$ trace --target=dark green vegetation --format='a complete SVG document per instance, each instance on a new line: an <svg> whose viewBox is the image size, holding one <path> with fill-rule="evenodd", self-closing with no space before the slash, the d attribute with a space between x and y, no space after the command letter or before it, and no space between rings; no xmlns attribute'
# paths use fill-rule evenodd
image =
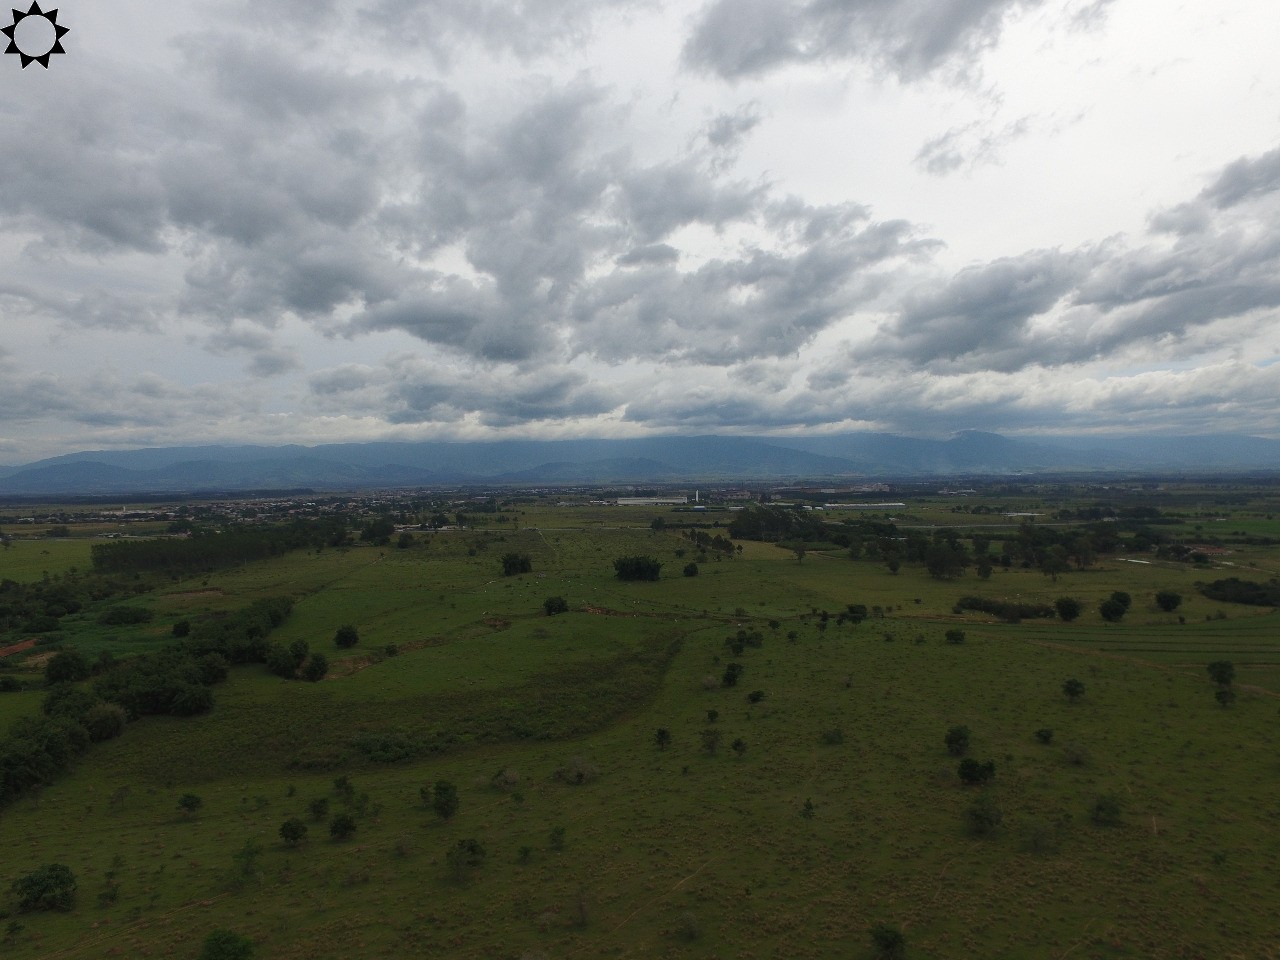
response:
<svg viewBox="0 0 1280 960"><path fill-rule="evenodd" d="M778 509L700 516L672 511L655 527L653 509L569 508L534 502L470 510L477 526L447 530L460 505L430 505L408 544L376 516L329 525L352 533L222 565L91 572L88 542L20 540L0 554L0 645L39 641L0 662L0 737L31 752L4 754L3 775L38 768L41 776L0 812L0 907L15 917L2 945L6 960L56 956L484 957L601 956L869 958L1265 956L1273 948L1280 850L1272 821L1280 771L1280 619L1253 591L1214 595L1216 580L1269 586L1280 573L1278 506L1255 492L1221 505L1205 492L1143 510L1127 493L1111 503L1041 491L915 502L896 520ZM652 561L658 579L619 579L615 558ZM116 607L150 612L137 620L102 621ZM503 576L505 554L528 559L529 570ZM1108 622L1099 607L1128 596L1122 617ZM202 710L183 716L181 693L198 698ZM24 631L35 617L53 619L56 630ZM356 644L334 643L339 628L352 627ZM1004 512L1039 512L1032 524Z"/></svg>

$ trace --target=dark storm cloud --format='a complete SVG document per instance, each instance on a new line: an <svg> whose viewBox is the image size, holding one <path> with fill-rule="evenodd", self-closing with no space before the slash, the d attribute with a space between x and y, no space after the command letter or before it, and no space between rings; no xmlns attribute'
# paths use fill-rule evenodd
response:
<svg viewBox="0 0 1280 960"><path fill-rule="evenodd" d="M758 105L753 103L745 106L734 112L718 114L705 128L705 138L714 149L731 151L736 149L750 132L758 126L762 119Z"/></svg>
<svg viewBox="0 0 1280 960"><path fill-rule="evenodd" d="M634 266L644 264L657 264L672 263L678 261L680 255L678 250L667 244L656 244L654 245L635 248L618 257L615 262L620 266Z"/></svg>
<svg viewBox="0 0 1280 960"><path fill-rule="evenodd" d="M1091 264L1089 256L1055 251L1036 251L963 270L943 285L907 294L896 319L863 355L867 357L890 356L916 363L967 360L969 364L996 369L1014 369L1032 361L1042 348L1027 325L1070 294L1087 275Z"/></svg>
<svg viewBox="0 0 1280 960"><path fill-rule="evenodd" d="M1011 371L1033 366L1060 366L1090 361L1128 351L1147 352L1159 344L1166 352L1218 322L1242 320L1280 308L1280 238L1271 227L1280 215L1280 150L1243 160L1228 165L1197 198L1156 214L1150 222L1156 236L1173 234L1172 243L1151 241L1127 246L1118 240L1074 252L1035 251L965 270L943 283L921 287L903 299L894 319L858 353L864 359L891 358L937 370L976 369Z"/></svg>
<svg viewBox="0 0 1280 960"><path fill-rule="evenodd" d="M1038 5L1041 0L715 0L702 14L685 48L685 61L729 79L761 74L791 63L852 59L888 69L901 80L913 80L947 67L963 74L982 52L997 42L1007 15L1019 8Z"/></svg>
<svg viewBox="0 0 1280 960"><path fill-rule="evenodd" d="M1280 147L1254 159L1241 158L1228 165L1214 182L1201 195L1204 200L1220 209L1234 206L1248 199L1259 197L1280 190Z"/></svg>
<svg viewBox="0 0 1280 960"><path fill-rule="evenodd" d="M474 368L462 370L443 367L413 358L390 360L383 368L351 365L317 373L309 379L313 397L325 409L371 412L395 424L438 423L454 424L468 416L489 427L503 427L530 421L571 419L609 412L621 402L615 390L593 383L581 373L549 368L524 372L509 368Z"/></svg>

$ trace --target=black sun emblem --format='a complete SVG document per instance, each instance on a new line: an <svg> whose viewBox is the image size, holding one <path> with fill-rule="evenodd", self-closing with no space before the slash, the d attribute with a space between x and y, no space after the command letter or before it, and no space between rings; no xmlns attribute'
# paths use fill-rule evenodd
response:
<svg viewBox="0 0 1280 960"><path fill-rule="evenodd" d="M13 23L0 31L10 39L4 54L18 54L23 70L32 62L37 62L47 69L49 65L49 57L53 54L66 54L60 40L70 29L57 24L57 8L46 12L40 9L38 2L33 2L29 10L25 12L13 8ZM20 48L16 35L20 25L28 18L44 19L52 29L51 44L49 31L40 24L38 30L29 29L33 24L28 24L24 29L24 44L39 44L43 52L37 53L30 53Z"/></svg>

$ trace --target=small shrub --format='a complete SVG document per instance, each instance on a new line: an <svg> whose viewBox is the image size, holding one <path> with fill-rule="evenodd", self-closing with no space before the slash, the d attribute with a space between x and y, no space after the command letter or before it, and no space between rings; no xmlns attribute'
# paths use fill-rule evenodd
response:
<svg viewBox="0 0 1280 960"><path fill-rule="evenodd" d="M286 845L290 847L298 847L306 838L308 827L304 822L297 818L292 818L283 822L279 829L279 834Z"/></svg>
<svg viewBox="0 0 1280 960"><path fill-rule="evenodd" d="M741 738L736 738L731 745L731 748L739 758L742 758L747 750L747 743Z"/></svg>
<svg viewBox="0 0 1280 960"><path fill-rule="evenodd" d="M563 826L555 826L549 833L549 845L552 850L558 852L564 850L566 845L566 828Z"/></svg>
<svg viewBox="0 0 1280 960"><path fill-rule="evenodd" d="M997 801L989 791L983 791L966 811L965 816L967 826L970 833L975 836L990 836L999 830L1003 820L1003 813Z"/></svg>
<svg viewBox="0 0 1280 960"><path fill-rule="evenodd" d="M954 756L963 756L968 750L970 743L970 729L964 725L958 725L950 728L945 735L944 740L948 753Z"/></svg>
<svg viewBox="0 0 1280 960"><path fill-rule="evenodd" d="M958 775L962 782L967 785L980 785L988 782L994 777L995 769L994 761L989 760L981 763L973 758L965 758L960 763L957 769Z"/></svg>
<svg viewBox="0 0 1280 960"><path fill-rule="evenodd" d="M205 940L198 960L254 960L254 945L250 939L225 929L214 930Z"/></svg>
<svg viewBox="0 0 1280 960"><path fill-rule="evenodd" d="M329 831L331 838L335 840L345 840L355 833L357 828L356 822L352 816L346 813L339 813L330 822Z"/></svg>
<svg viewBox="0 0 1280 960"><path fill-rule="evenodd" d="M465 880L472 872L483 864L487 853L475 838L469 838L458 841L446 854L446 862L454 879L460 882Z"/></svg>
<svg viewBox="0 0 1280 960"><path fill-rule="evenodd" d="M876 960L902 960L905 956L905 938L900 929L895 926L883 923L879 923L869 929L869 933Z"/></svg>
<svg viewBox="0 0 1280 960"><path fill-rule="evenodd" d="M202 807L203 801L201 797L192 793L185 793L180 798L178 802L179 807L185 815L191 816Z"/></svg>
<svg viewBox="0 0 1280 960"><path fill-rule="evenodd" d="M1099 612L1102 618L1108 622L1119 622L1123 618L1129 607L1113 597L1101 602L1099 606Z"/></svg>
<svg viewBox="0 0 1280 960"><path fill-rule="evenodd" d="M821 742L825 745L838 745L843 744L844 740L843 730L840 728L832 728L823 732L820 737Z"/></svg>
<svg viewBox="0 0 1280 960"><path fill-rule="evenodd" d="M753 704L757 704L765 698L765 693L761 690L755 690L750 693L747 698L749 703Z"/></svg>
<svg viewBox="0 0 1280 960"><path fill-rule="evenodd" d="M449 781L441 780L436 783L432 792L431 806L434 812L443 820L451 819L457 812L459 808L459 798L456 786Z"/></svg>
<svg viewBox="0 0 1280 960"><path fill-rule="evenodd" d="M1232 662L1223 660L1208 663L1207 670L1211 678L1215 683L1225 687L1229 686L1234 682L1235 670Z"/></svg>
<svg viewBox="0 0 1280 960"><path fill-rule="evenodd" d="M553 616L564 613L568 611L568 605L566 600L562 596L547 597L543 603L544 611L547 616Z"/></svg>
<svg viewBox="0 0 1280 960"><path fill-rule="evenodd" d="M336 632L334 638L334 642L339 648L348 649L356 645L359 641L359 636L358 631L355 626L347 624L340 627Z"/></svg>
<svg viewBox="0 0 1280 960"><path fill-rule="evenodd" d="M1064 622L1071 622L1077 619L1082 611L1082 604L1077 600L1070 597L1063 597L1054 601L1054 608L1059 618Z"/></svg>
<svg viewBox="0 0 1280 960"><path fill-rule="evenodd" d="M63 864L55 863L45 865L21 877L13 883L12 889L17 899L19 909L23 911L52 910L69 911L74 907L78 882L71 870Z"/></svg>
<svg viewBox="0 0 1280 960"><path fill-rule="evenodd" d="M532 561L528 555L511 552L503 555L501 562L503 576L514 576L532 571Z"/></svg>
<svg viewBox="0 0 1280 960"><path fill-rule="evenodd" d="M1113 791L1096 796L1091 809L1091 818L1094 823L1099 825L1110 826L1118 825L1121 821L1122 804L1119 795Z"/></svg>
<svg viewBox="0 0 1280 960"><path fill-rule="evenodd" d="M1054 731L1050 728L1041 728L1036 730L1034 735L1038 742L1047 745L1052 742L1054 735Z"/></svg>
<svg viewBox="0 0 1280 960"><path fill-rule="evenodd" d="M683 567L683 575L686 577L696 577L699 572L699 568L697 562L690 562Z"/></svg>
<svg viewBox="0 0 1280 960"><path fill-rule="evenodd" d="M958 645L964 643L966 636L965 631L958 629L951 629L946 631L945 636L945 642L949 644Z"/></svg>
<svg viewBox="0 0 1280 960"><path fill-rule="evenodd" d="M1085 691L1085 685L1079 680L1075 678L1071 678L1063 682L1062 691L1069 701L1074 703L1082 697Z"/></svg>
<svg viewBox="0 0 1280 960"><path fill-rule="evenodd" d="M582 757L578 756L571 759L556 770L554 776L558 781L572 785L581 785L590 783L599 777L599 769Z"/></svg>

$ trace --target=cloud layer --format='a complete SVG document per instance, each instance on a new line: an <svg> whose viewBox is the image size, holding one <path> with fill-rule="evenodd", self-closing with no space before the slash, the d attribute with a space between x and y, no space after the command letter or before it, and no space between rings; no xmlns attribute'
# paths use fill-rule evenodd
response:
<svg viewBox="0 0 1280 960"><path fill-rule="evenodd" d="M11 462L84 446L244 440L870 428L933 433L976 427L998 430L1228 429L1280 435L1274 399L1280 283L1280 129L1169 179L1121 228L1088 234L1036 224L1048 242L1013 247L980 216L954 217L980 191L994 222L1034 221L1037 210L1001 208L1002 185L1022 197L1059 148L1109 150L1057 88L1037 93L1018 85L1017 56L1070 48L1072 31L1105 37L1126 4L1025 0L712 0L689 12L655 0L551 0L537 4L403 0L279 5L278 19L261 21L242 0L175 6L151 23L144 4L125 2L118 22L67 2L83 45L36 81L19 72L20 95L1 105L0 313L6 332L0 388L0 457ZM156 57L127 59L115 23L139 24ZM1042 191L1079 189L1061 178ZM1246 80L1280 86L1276 74Z"/></svg>

